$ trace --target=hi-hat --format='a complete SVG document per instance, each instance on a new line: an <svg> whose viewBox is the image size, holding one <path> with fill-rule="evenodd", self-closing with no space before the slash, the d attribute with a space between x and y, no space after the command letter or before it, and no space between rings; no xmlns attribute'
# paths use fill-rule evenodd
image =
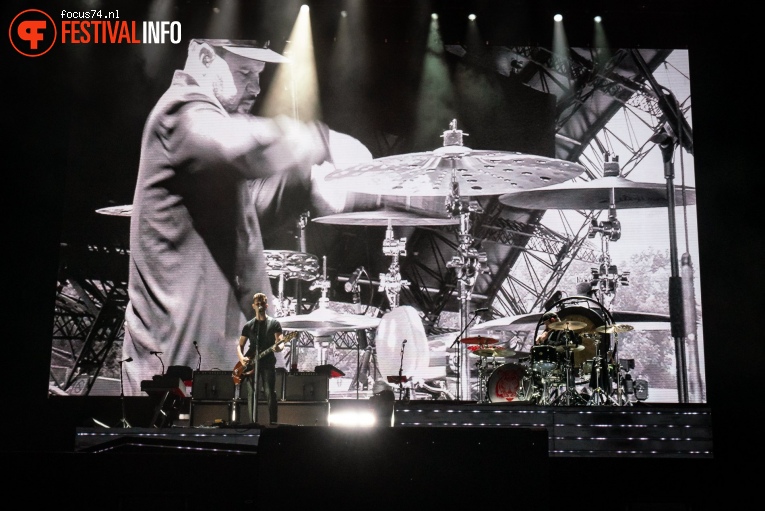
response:
<svg viewBox="0 0 765 511"><path fill-rule="evenodd" d="M615 333L622 333L634 330L634 326L623 324L619 325L601 326L595 329L595 332L608 334Z"/></svg>
<svg viewBox="0 0 765 511"><path fill-rule="evenodd" d="M466 337L461 339L462 344L475 344L479 345L488 344L495 344L499 342L499 340L495 338L486 337L480 336L473 337Z"/></svg>
<svg viewBox="0 0 765 511"><path fill-rule="evenodd" d="M581 344L579 345L573 343L569 343L565 345L556 346L556 350L560 352L567 351L576 352L581 351L585 349L585 346Z"/></svg>
<svg viewBox="0 0 765 511"><path fill-rule="evenodd" d="M553 330L565 330L574 331L583 329L587 327L587 323L578 321L559 321L549 325L549 328Z"/></svg>
<svg viewBox="0 0 765 511"><path fill-rule="evenodd" d="M476 150L460 145L450 145L431 151L382 157L371 161L331 172L325 178L327 182L341 181L356 192L400 196L449 196L455 192L452 181L453 175L458 186L457 192L462 196L477 196L498 195L516 190L537 188L540 184L550 185L570 180L584 172L584 167L573 162L515 152Z"/></svg>
<svg viewBox="0 0 765 511"><path fill-rule="evenodd" d="M118 206L114 206L101 208L96 210L97 213L105 215L114 216L129 217L132 215L133 205L122 205Z"/></svg>
<svg viewBox="0 0 765 511"><path fill-rule="evenodd" d="M318 223L338 225L361 226L436 226L455 225L459 223L459 218L453 218L434 216L427 216L408 211L386 210L373 210L371 211L363 211L340 213L316 218L312 220Z"/></svg>
<svg viewBox="0 0 765 511"><path fill-rule="evenodd" d="M499 197L499 202L512 207L541 210L552 209L591 210L607 210L612 205L619 209L668 207L666 183L646 183L636 182L620 176L607 176L585 182L566 182L543 187L532 190L512 190ZM695 205L695 188L675 186L675 200L677 205Z"/></svg>

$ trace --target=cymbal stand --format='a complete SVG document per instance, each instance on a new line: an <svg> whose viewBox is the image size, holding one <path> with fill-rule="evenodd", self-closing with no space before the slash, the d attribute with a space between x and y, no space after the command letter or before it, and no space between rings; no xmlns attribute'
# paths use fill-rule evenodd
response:
<svg viewBox="0 0 765 511"><path fill-rule="evenodd" d="M560 393L551 404L555 405L557 404L569 406L580 404L584 404L587 402L581 394L577 391L573 384L573 377L572 373L573 363L573 350L568 347L571 346L576 346L568 342L570 330L566 329L564 332L564 337L567 341L564 347L565 351L565 381L564 385L566 389L563 393Z"/></svg>
<svg viewBox="0 0 765 511"><path fill-rule="evenodd" d="M447 268L456 268L459 285L460 325L461 331L467 328L468 322L468 306L478 274L489 273L489 269L481 266L488 260L485 252L478 251L474 244L475 238L470 234L471 222L471 214L481 214L483 210L477 201L465 201L461 199L457 175L456 160L472 152L470 148L463 146L463 131L457 129L457 119L450 121L450 129L443 133L443 147L436 149L434 153L451 162L452 167L451 186L451 192L446 196L445 204L448 215L452 218L459 217L458 250L459 255L455 256L446 264ZM458 399L465 399L470 397L470 369L467 346L461 342L459 348Z"/></svg>
<svg viewBox="0 0 765 511"><path fill-rule="evenodd" d="M387 274L380 274L380 283L378 291L385 291L387 297L391 308L396 308L399 304L399 296L402 288L407 287L410 283L406 280L401 279L399 263L399 256L406 256L406 251L405 247L406 241L406 237L396 240L394 237L391 218L389 219L385 238L383 241L383 254L392 258Z"/></svg>
<svg viewBox="0 0 765 511"><path fill-rule="evenodd" d="M595 406L609 404L608 402L610 398L601 386L601 379L600 375L603 358L597 355L593 360L593 370L595 373L596 388L593 390L587 405ZM599 338L594 341L595 345L595 350L596 354L599 354L598 347L600 343Z"/></svg>
<svg viewBox="0 0 765 511"><path fill-rule="evenodd" d="M490 402L488 397L487 380L487 357L481 356L476 364L478 368L479 378L479 385L478 398L477 403L485 403ZM494 360L494 364L496 364L496 360Z"/></svg>

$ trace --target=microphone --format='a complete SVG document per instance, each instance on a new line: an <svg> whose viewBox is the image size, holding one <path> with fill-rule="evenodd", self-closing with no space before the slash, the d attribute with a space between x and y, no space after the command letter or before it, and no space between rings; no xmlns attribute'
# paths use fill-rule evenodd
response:
<svg viewBox="0 0 765 511"><path fill-rule="evenodd" d="M406 344L407 343L407 339L404 339L402 345Z"/></svg>
<svg viewBox="0 0 765 511"><path fill-rule="evenodd" d="M150 351L150 354L153 355L159 355L164 353L160 351L159 351Z"/></svg>
<svg viewBox="0 0 765 511"><path fill-rule="evenodd" d="M487 312L489 309L489 307L485 307L477 309L474 312L475 314L483 312Z"/></svg>
<svg viewBox="0 0 765 511"><path fill-rule="evenodd" d="M127 362L132 362L132 357L127 357L129 358L120 361L120 363Z"/></svg>
<svg viewBox="0 0 765 511"><path fill-rule="evenodd" d="M362 272L364 271L364 267L360 266L354 271L348 281L345 283L344 288L346 292L351 292L356 285L360 277Z"/></svg>

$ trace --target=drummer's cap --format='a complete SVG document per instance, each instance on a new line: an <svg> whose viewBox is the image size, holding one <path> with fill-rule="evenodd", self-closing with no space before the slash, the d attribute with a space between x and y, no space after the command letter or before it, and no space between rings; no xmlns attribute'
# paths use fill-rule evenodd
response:
<svg viewBox="0 0 765 511"><path fill-rule="evenodd" d="M554 312L550 311L547 311L541 318L543 322L549 321L551 319L559 320L559 319L558 315Z"/></svg>
<svg viewBox="0 0 765 511"><path fill-rule="evenodd" d="M214 47L218 51L222 49L243 57L269 63L284 63L289 62L288 58L268 48L270 43L262 44L255 40L208 39L193 39L192 42L202 43L206 43Z"/></svg>

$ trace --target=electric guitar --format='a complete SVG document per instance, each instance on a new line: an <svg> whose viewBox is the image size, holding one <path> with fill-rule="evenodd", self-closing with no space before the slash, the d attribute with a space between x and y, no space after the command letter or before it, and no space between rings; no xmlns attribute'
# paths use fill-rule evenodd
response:
<svg viewBox="0 0 765 511"><path fill-rule="evenodd" d="M232 378L235 385L239 385L242 379L251 375L254 373L254 360L250 359L246 365L242 365L241 361L236 364L232 372ZM273 345L259 353L258 360L270 353L274 352L276 348L292 339L299 334L299 331L294 331L286 334L278 341Z"/></svg>

